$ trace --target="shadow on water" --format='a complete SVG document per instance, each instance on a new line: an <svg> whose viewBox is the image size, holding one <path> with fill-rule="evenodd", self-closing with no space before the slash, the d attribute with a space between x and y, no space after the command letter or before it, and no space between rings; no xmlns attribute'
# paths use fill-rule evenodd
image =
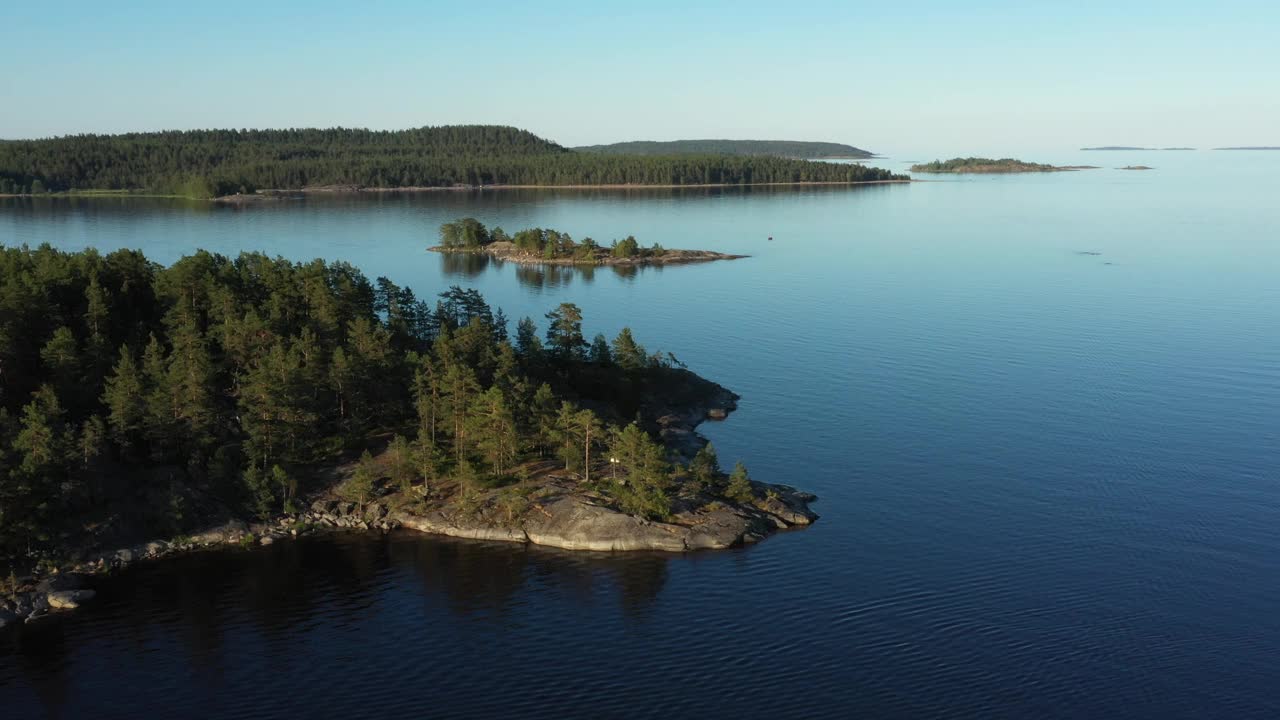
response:
<svg viewBox="0 0 1280 720"><path fill-rule="evenodd" d="M288 662L299 650L300 638L314 637L318 628L331 628L326 636L334 643L344 643L344 631L406 633L437 624L443 616L499 629L520 618L545 613L528 605L530 594L553 592L560 611L616 603L625 617L634 622L646 621L667 580L669 557L654 554L610 555L428 537L405 532L384 536L377 534L337 534L279 543L266 548L217 550L143 564L97 582L98 598L81 612L54 617L0 636L0 688L26 685L41 708L54 715L74 683L73 671L85 658L115 645L109 655L143 653L166 664L185 665L202 677L218 678L228 674L227 659L252 646L268 661Z"/></svg>

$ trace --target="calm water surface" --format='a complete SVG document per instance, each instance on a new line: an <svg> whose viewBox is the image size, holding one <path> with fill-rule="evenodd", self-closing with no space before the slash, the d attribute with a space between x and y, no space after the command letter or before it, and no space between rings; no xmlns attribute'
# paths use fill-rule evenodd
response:
<svg viewBox="0 0 1280 720"><path fill-rule="evenodd" d="M166 263L197 248L348 260L428 295L453 284L476 287L513 317L541 314L563 300L585 307L589 329L612 335L623 325L745 397L730 421L705 428L727 463L741 457L759 478L792 483L820 494L820 523L741 551L683 556L586 554L433 539L407 534L329 537L145 564L109 580L92 608L0 637L0 706L3 717L273 717L734 716L1271 718L1280 716L1280 208L1280 153L1071 153L1043 162L1156 165L1157 169L948 179L905 186L780 191L510 192L307 199L237 209L147 200L0 201L0 243L139 249ZM604 241L634 233L642 242L751 254L751 259L618 275L467 262L425 253L439 224L462 214L505 227L548 226Z"/></svg>

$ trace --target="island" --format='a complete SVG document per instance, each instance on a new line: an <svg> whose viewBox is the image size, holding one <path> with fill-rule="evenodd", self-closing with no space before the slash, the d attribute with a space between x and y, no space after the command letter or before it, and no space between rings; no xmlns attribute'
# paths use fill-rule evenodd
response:
<svg viewBox="0 0 1280 720"><path fill-rule="evenodd" d="M699 140L651 141L632 141L609 144L574 147L574 151L618 155L680 155L703 154L771 156L800 159L868 159L876 157L874 153L854 146L840 143L778 140L746 140L705 139Z"/></svg>
<svg viewBox="0 0 1280 720"><path fill-rule="evenodd" d="M1189 147L1176 147L1154 148L1127 146L1103 146L1099 147L1088 147L1080 148L1081 151L1191 151L1196 149Z"/></svg>
<svg viewBox="0 0 1280 720"><path fill-rule="evenodd" d="M1098 168L1094 166L1058 166L1027 162L1010 158L995 159L975 157L955 158L946 161L936 160L932 162L912 165L910 171L922 173L983 174L1074 171Z"/></svg>
<svg viewBox="0 0 1280 720"><path fill-rule="evenodd" d="M1154 168L1149 166L1141 165L1128 165L1117 169L1123 170L1140 171L1149 170L1153 170Z"/></svg>
<svg viewBox="0 0 1280 720"><path fill-rule="evenodd" d="M33 140L0 141L0 195L128 193L204 199L260 197L268 199L307 192L408 192L540 187L666 187L837 184L908 181L906 177L882 169L761 154L716 153L684 154L577 152L524 130L505 126L469 125L386 131L347 128L256 130L205 130L70 136Z"/></svg>
<svg viewBox="0 0 1280 720"><path fill-rule="evenodd" d="M568 233L542 228L521 229L512 236L498 226L491 230L475 218L462 218L441 226L439 232L441 244L427 248L433 252L484 255L521 264L544 265L641 266L705 262L719 260L741 259L747 256L700 250L667 249L656 243L650 247L642 247L633 236L613 241L607 248L588 237L576 242Z"/></svg>
<svg viewBox="0 0 1280 720"><path fill-rule="evenodd" d="M726 418L737 407L737 394L688 370L673 354L647 350L626 327L611 339L583 334L583 309L568 302L514 325L475 290L452 287L428 300L382 276L372 281L347 262L291 261L254 252L231 257L200 251L164 268L132 250L67 252L48 247L0 247L0 337L4 338L0 384L0 625L32 620L91 601L93 577L147 558L230 544L247 548L325 531L388 532L396 529L596 551L686 551L722 549L756 542L775 531L813 523L812 496L790 486L759 481L739 461L726 471L697 425Z"/></svg>

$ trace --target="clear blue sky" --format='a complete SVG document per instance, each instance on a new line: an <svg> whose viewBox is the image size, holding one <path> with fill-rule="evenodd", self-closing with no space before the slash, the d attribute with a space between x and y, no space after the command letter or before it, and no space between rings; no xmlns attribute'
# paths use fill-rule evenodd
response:
<svg viewBox="0 0 1280 720"><path fill-rule="evenodd" d="M205 127L360 126L387 128L459 123L498 123L520 126L567 145L627 140L708 137L834 140L892 153L945 147L959 153L1073 148L1088 144L1218 145L1280 143L1280 2L1063 2L1054 10L1032 0L1005 2L591 2L499 3L230 1L205 3L12 2L0 15L0 43L6 59L0 77L0 138L35 137L70 133Z"/></svg>

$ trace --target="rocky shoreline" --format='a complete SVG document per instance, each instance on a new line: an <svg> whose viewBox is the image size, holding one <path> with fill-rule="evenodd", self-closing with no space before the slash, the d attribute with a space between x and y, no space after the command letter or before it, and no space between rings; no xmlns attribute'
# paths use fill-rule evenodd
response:
<svg viewBox="0 0 1280 720"><path fill-rule="evenodd" d="M808 506L817 497L789 486L752 481L753 501L743 503L705 494L678 498L666 521L650 520L621 512L607 497L580 484L575 476L553 472L527 487L519 508L505 502L501 490L491 490L469 498L436 498L419 491L385 491L362 506L336 497L333 486L311 498L305 512L279 516L267 522L229 521L187 536L141 543L108 552L90 553L83 561L10 581L12 586L0 594L0 628L37 621L52 614L73 610L93 599L92 576L118 571L140 561L229 546L253 547L323 532L408 530L450 537L531 544L564 549L608 552L631 551L679 552L726 549L756 543L775 531L809 525L819 518ZM738 396L719 385L701 402L684 406L647 408L658 424L660 436L673 458L688 460L708 443L695 429L702 421L723 419L736 408ZM351 468L338 468L339 477L351 472Z"/></svg>
<svg viewBox="0 0 1280 720"><path fill-rule="evenodd" d="M664 265L742 259L750 256L720 253L709 251L668 249L658 256L613 257L606 248L587 259L559 257L549 258L519 250L511 242L496 242L477 248L448 248L441 246L428 247L428 251L446 254L486 255L499 260L527 265L592 266L633 266Z"/></svg>

